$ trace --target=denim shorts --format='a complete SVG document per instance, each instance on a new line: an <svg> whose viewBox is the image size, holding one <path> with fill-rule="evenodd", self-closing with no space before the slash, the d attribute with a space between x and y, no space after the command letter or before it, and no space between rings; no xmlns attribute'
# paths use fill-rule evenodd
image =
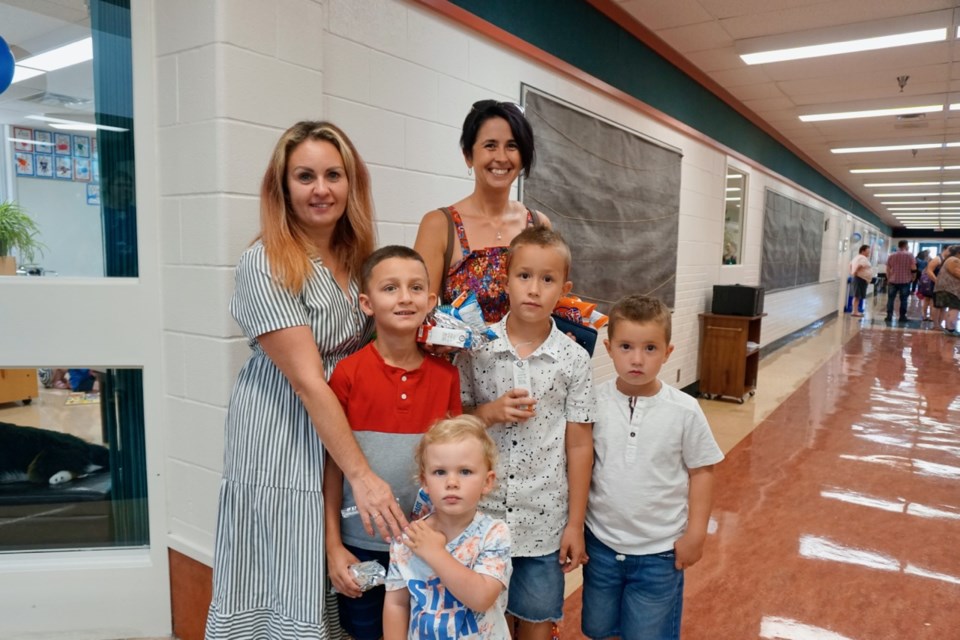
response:
<svg viewBox="0 0 960 640"><path fill-rule="evenodd" d="M383 626L382 622L385 593L384 587L379 586L362 593L361 598L351 598L338 593L338 611L341 626L348 635L356 640L379 640L383 635ZM343 545L362 562L376 559L386 570L389 566L389 552L383 552L363 549L348 545Z"/></svg>
<svg viewBox="0 0 960 640"><path fill-rule="evenodd" d="M624 640L634 640L642 638L655 638L659 640L679 640L682 609L684 572L675 568L675 554L673 550L647 555L623 555L606 546L587 529L585 533L587 552L590 558L583 571L582 632L586 637L597 640L618 636Z"/></svg>
<svg viewBox="0 0 960 640"><path fill-rule="evenodd" d="M544 556L528 557L512 557L512 574L508 590L507 613L527 622L559 621L563 614L564 576L559 560L559 551Z"/></svg>

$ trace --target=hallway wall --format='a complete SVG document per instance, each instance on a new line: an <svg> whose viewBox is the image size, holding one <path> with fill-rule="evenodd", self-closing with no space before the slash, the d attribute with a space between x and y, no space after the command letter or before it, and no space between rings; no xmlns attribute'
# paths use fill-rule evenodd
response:
<svg viewBox="0 0 960 640"><path fill-rule="evenodd" d="M699 313L709 309L713 284L759 284L764 194L766 187L826 212L836 231L824 237L821 283L768 295L762 341L765 345L837 310L845 247L840 235L847 214L798 189L743 158L730 158L722 148L671 127L669 119L650 115L492 41L413 2L398 0L219 0L210 3L170 0L156 4L157 64L160 88L159 120L164 315L165 411L168 457L170 547L202 563L211 564L216 500L222 461L222 430L228 393L248 349L226 309L233 289L233 265L257 228L257 189L270 149L283 128L302 118L328 118L350 134L372 171L380 242L412 245L420 217L429 210L462 198L473 188L458 147L459 128L472 102L485 98L518 101L522 82L683 150L674 332L676 349L662 375L664 382L683 387L697 381ZM727 162L750 174L742 265L721 267L725 177ZM595 378L609 377L612 369L604 354L595 359ZM638 260L644 260L644 237L632 238Z"/></svg>

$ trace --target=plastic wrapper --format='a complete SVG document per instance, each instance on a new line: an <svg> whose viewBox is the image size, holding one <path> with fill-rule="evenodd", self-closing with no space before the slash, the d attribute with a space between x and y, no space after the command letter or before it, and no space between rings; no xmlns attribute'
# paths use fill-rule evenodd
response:
<svg viewBox="0 0 960 640"><path fill-rule="evenodd" d="M384 584L386 574L386 570L381 564L374 560L370 560L350 565L349 568L350 572L358 584L361 591L365 592L371 589Z"/></svg>
<svg viewBox="0 0 960 640"><path fill-rule="evenodd" d="M554 314L571 322L595 329L598 329L608 323L608 317L596 310L597 305L594 303L587 302L574 295L568 295L561 298L558 302L553 311Z"/></svg>
<svg viewBox="0 0 960 640"><path fill-rule="evenodd" d="M496 333L486 325L474 292L465 292L450 304L439 306L418 331L417 341L438 346L448 346L465 349L475 349L498 337Z"/></svg>

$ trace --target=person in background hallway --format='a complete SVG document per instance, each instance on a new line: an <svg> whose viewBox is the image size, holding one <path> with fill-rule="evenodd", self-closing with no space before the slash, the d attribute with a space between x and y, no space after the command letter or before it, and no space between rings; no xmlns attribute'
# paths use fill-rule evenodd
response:
<svg viewBox="0 0 960 640"><path fill-rule="evenodd" d="M935 290L935 305L940 309L943 316L943 329L946 334L954 336L960 336L957 325L958 315L960 311L960 245L952 245L943 252L943 263L936 281Z"/></svg>
<svg viewBox="0 0 960 640"><path fill-rule="evenodd" d="M860 311L860 304L865 299L868 285L873 277L873 272L871 263L869 258L871 250L870 246L865 244L861 246L857 255L853 259L850 264L850 274L853 279L853 302L851 315L854 317L862 317L863 315Z"/></svg>
<svg viewBox="0 0 960 640"><path fill-rule="evenodd" d="M909 250L909 243L902 239L898 244L898 250L887 258L887 287L888 295L885 322L892 322L895 298L898 294L900 298L900 304L898 322L908 322L907 311L911 286L917 269L916 260Z"/></svg>
<svg viewBox="0 0 960 640"><path fill-rule="evenodd" d="M916 255L916 268L915 277L912 284L911 292L916 292L918 288L920 278L928 262L928 250L924 250Z"/></svg>
<svg viewBox="0 0 960 640"><path fill-rule="evenodd" d="M928 251L924 250L921 254L923 256L922 265L919 259L918 262L917 295L920 301L920 308L921 322L933 322L936 315L937 321L935 327L939 322L939 315L933 307L935 280L930 274L927 268L929 264L928 255Z"/></svg>
<svg viewBox="0 0 960 640"><path fill-rule="evenodd" d="M925 272L926 277L934 284L931 290L931 298L933 298L933 307L931 315L934 330L942 327L942 323L946 310L938 307L935 298L935 288L943 263L946 259L947 250L951 247L945 246L941 252L929 259Z"/></svg>
<svg viewBox="0 0 960 640"><path fill-rule="evenodd" d="M672 352L670 309L656 298L633 295L622 298L611 308L605 345L617 375L597 388L598 413L593 432L595 458L586 519L586 540L588 560L583 571L582 632L593 640L619 637L625 640L679 640L685 570L701 560L713 498L713 466L724 459L699 404L692 397L660 381L657 376Z"/></svg>
<svg viewBox="0 0 960 640"><path fill-rule="evenodd" d="M420 224L414 248L423 256L428 268L432 292L437 293L442 304L448 304L466 289L475 293L487 323L497 323L509 309L507 293L506 255L509 242L527 226L551 226L545 214L527 209L521 202L510 200L512 186L521 173L528 177L534 162L535 152L533 131L518 104L493 100L482 100L474 103L463 124L460 145L469 173L474 174L474 192L453 205L426 213Z"/></svg>
<svg viewBox="0 0 960 640"><path fill-rule="evenodd" d="M371 335L371 326L358 303L360 265L373 249L374 229L369 174L351 142L337 127L325 122L300 122L283 133L275 147L261 185L261 234L242 255L236 270L236 290L229 308L249 341L252 353L240 371L229 402L226 421L224 461L215 538L213 595L206 627L206 639L269 638L322 640L341 637L335 622L336 602L325 587L323 478L325 450L336 463L351 484L365 530L372 535L374 522L382 537L400 536L406 521L387 483L373 474L326 379L340 360L360 348Z"/></svg>

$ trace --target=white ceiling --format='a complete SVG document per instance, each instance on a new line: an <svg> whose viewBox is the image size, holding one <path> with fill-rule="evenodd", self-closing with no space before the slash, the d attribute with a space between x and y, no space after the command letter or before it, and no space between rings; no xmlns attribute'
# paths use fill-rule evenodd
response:
<svg viewBox="0 0 960 640"><path fill-rule="evenodd" d="M874 193L917 191L921 188L865 188L864 182L889 182L960 180L960 171L850 174L851 168L960 165L960 149L833 154L830 148L960 141L960 112L928 114L924 117L906 120L891 116L803 124L798 118L800 114L943 103L960 103L960 42L955 37L957 0L661 0L619 0L618 5L745 105L892 227L902 225ZM738 57L735 45L741 40L838 27L853 31L859 23L907 17L930 18L948 28L948 41L794 61L748 66ZM910 76L902 92L897 77ZM960 184L942 190L960 191ZM941 199L960 200L960 196Z"/></svg>
<svg viewBox="0 0 960 640"><path fill-rule="evenodd" d="M7 124L30 127L44 126L36 121L25 119L24 116L32 114L89 122L93 121L93 85L92 62L88 61L13 84L0 95L0 125ZM9 44L17 61L90 36L90 21L85 0L0 0L0 35Z"/></svg>

